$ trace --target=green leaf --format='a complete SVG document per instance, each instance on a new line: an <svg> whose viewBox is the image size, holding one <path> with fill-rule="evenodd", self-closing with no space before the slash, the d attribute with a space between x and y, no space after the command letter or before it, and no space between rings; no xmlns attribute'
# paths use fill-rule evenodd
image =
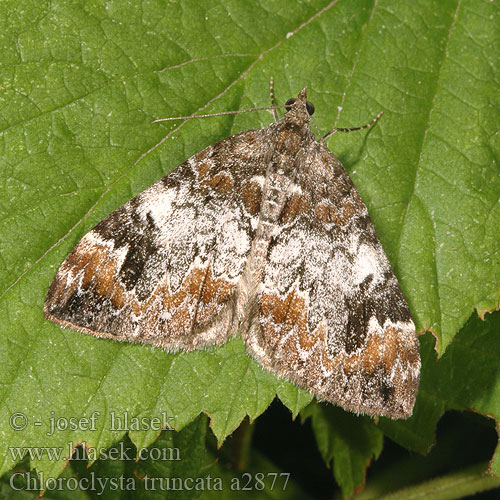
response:
<svg viewBox="0 0 500 500"><path fill-rule="evenodd" d="M365 472L372 458L377 458L382 451L383 443L383 434L376 426L373 420L368 417L355 415L328 404L312 403L301 412L302 418L312 418L312 426L320 452L326 464L333 467L333 471L336 481L340 485L344 498L350 497L355 490L363 486L365 478Z"/></svg>
<svg viewBox="0 0 500 500"><path fill-rule="evenodd" d="M6 472L16 461L7 452L7 446L63 446L81 439L96 447L108 447L122 438L129 425L117 431L110 428L111 411L120 417L166 418L179 430L202 412L209 414L213 431L222 441L247 414L254 420L277 394L296 416L311 396L267 373L247 357L240 339L201 352L169 354L144 346L115 344L61 329L43 319L42 308L46 291L60 263L84 234L108 214L201 148L242 129L269 125L272 116L266 112L158 125L151 121L163 117L248 108L269 104L268 78L274 75L277 100L281 103L307 85L309 98L316 106L315 120L320 130L363 124L382 109L385 116L368 132L335 135L329 144L345 165L364 198L420 330L429 328L438 336L440 354L472 313L498 307L500 272L498 227L500 222L498 160L500 148L499 59L500 9L497 2L462 0L400 2L393 0L270 2L207 1L85 2L42 2L8 0L3 2L0 31L0 313L2 341L0 345L0 472ZM48 476L60 474L66 460L42 459L31 463ZM138 447L149 445L158 435L158 430L131 431L131 438ZM436 416L443 404L443 395L428 386L423 395ZM79 425L47 435L52 417L67 420L73 416ZM16 413L26 416L27 427L16 431L9 419ZM428 435L432 425L421 419L412 432ZM80 419L93 417L99 411L96 428L86 429ZM424 371L433 360L424 349Z"/></svg>

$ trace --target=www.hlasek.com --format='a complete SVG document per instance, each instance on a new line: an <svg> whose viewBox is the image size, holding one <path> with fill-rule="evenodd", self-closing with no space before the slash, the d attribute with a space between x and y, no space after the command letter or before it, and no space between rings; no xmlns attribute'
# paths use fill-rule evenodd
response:
<svg viewBox="0 0 500 500"><path fill-rule="evenodd" d="M115 446L111 448L98 448L80 442L76 443L69 442L67 447L9 447L9 452L14 463L17 463L28 456L31 462L34 460L48 459L54 461L64 458L70 457L74 460L122 460L128 461L145 460L149 459L155 461L176 461L181 460L180 452L179 448L173 447L151 448L141 448L136 452L134 447L126 447L124 442L120 442Z"/></svg>
<svg viewBox="0 0 500 500"><path fill-rule="evenodd" d="M140 489L149 491L220 490L227 488L234 491L267 490L280 489L285 490L291 473L280 473L274 472L249 474L244 472L240 477L234 477L226 480L220 477L213 477L209 474L203 477L150 477L146 476L140 480L135 477L127 477L122 475L117 477L101 477L92 472L86 477L77 478L73 477L45 478L42 471L38 476L30 472L15 472L10 479L10 485L13 490L38 491L44 490L51 491L72 491L79 490L96 492L98 496L107 491L135 491ZM24 478L25 482L20 483Z"/></svg>

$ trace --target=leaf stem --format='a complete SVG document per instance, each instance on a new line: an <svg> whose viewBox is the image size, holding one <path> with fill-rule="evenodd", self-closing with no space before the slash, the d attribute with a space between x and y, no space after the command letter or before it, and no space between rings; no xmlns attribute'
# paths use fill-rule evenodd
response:
<svg viewBox="0 0 500 500"><path fill-rule="evenodd" d="M249 421L247 416L233 434L233 440L231 450L231 462L234 470L241 471L245 470L248 465L251 444L253 432L253 426Z"/></svg>
<svg viewBox="0 0 500 500"><path fill-rule="evenodd" d="M440 477L381 496L378 500L415 500L423 498L426 500L449 500L458 499L495 488L500 487L500 477L490 476L485 471L488 466L487 462L483 462L454 473Z"/></svg>

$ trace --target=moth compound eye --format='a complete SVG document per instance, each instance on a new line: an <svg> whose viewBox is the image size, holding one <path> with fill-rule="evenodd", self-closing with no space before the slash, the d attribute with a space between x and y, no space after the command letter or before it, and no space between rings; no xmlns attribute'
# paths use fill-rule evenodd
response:
<svg viewBox="0 0 500 500"><path fill-rule="evenodd" d="M286 101L285 106L286 110L288 111L290 110L292 105L295 103L296 99L297 98L291 98Z"/></svg>

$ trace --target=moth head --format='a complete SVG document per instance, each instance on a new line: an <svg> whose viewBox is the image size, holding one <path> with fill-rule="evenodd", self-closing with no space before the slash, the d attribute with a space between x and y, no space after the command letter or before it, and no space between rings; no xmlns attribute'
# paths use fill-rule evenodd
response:
<svg viewBox="0 0 500 500"><path fill-rule="evenodd" d="M287 100L285 104L285 108L287 113L293 109L300 108L305 108L309 116L312 116L315 110L314 105L306 99L306 88L302 89L297 98L291 98Z"/></svg>

